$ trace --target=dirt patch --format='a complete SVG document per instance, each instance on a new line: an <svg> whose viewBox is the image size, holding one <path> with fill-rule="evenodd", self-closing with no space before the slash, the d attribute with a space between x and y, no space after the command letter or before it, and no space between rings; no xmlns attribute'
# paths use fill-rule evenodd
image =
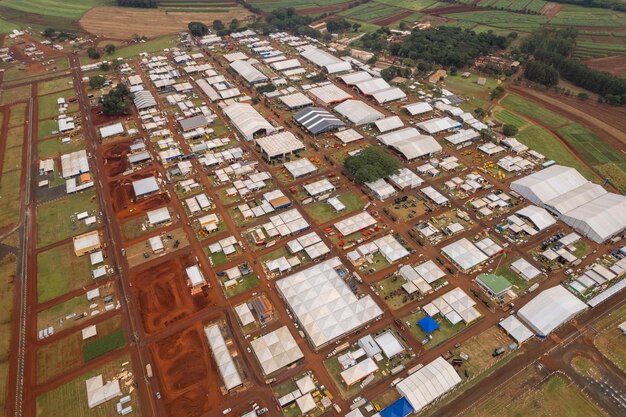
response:
<svg viewBox="0 0 626 417"><path fill-rule="evenodd" d="M614 75L622 77L626 76L626 55L620 55L616 56L612 56L599 58L590 59L583 61L588 67L598 70L608 72Z"/></svg>
<svg viewBox="0 0 626 417"><path fill-rule="evenodd" d="M107 177L114 177L126 171L130 166L127 156L130 152L130 146L133 141L129 139L106 146L103 146L102 155L104 162L104 169Z"/></svg>
<svg viewBox="0 0 626 417"><path fill-rule="evenodd" d="M167 194L161 193L142 198L138 201L134 201L134 193L132 185L133 181L145 178L155 174L153 171L144 171L132 175L123 179L117 180L110 183L110 193L113 209L119 219L125 219L131 217L134 212L145 212L159 207L169 202L170 198Z"/></svg>
<svg viewBox="0 0 626 417"><path fill-rule="evenodd" d="M234 18L244 22L251 14L245 9L238 7L226 12L167 12L161 9L140 9L109 7L96 7L87 12L79 21L80 26L85 30L93 34L114 39L129 39L135 34L150 37L155 37L188 29L187 25L191 21L211 22L218 19L228 23Z"/></svg>
<svg viewBox="0 0 626 417"><path fill-rule="evenodd" d="M99 106L92 107L90 111L91 115L91 119L94 125L97 126L113 123L121 118L121 116L108 116L103 114L103 108L100 104Z"/></svg>
<svg viewBox="0 0 626 417"><path fill-rule="evenodd" d="M131 273L130 280L138 305L145 332L151 334L195 313L198 309L194 303L189 289L186 284L185 268L195 263L194 256L188 252L173 259L164 261L137 272Z"/></svg>
<svg viewBox="0 0 626 417"><path fill-rule="evenodd" d="M386 26L394 23L401 20L406 17L411 15L415 12L412 10L406 10L404 11L399 13L388 17L377 20L373 22L374 24L382 26Z"/></svg>
<svg viewBox="0 0 626 417"><path fill-rule="evenodd" d="M220 377L212 362L208 356L210 351L202 327L202 323L197 323L192 326L178 333L163 339L152 345L151 349L160 383L161 388L162 402L169 416L180 416L193 417L205 414L218 408L218 404L221 399L221 393L219 387Z"/></svg>
<svg viewBox="0 0 626 417"><path fill-rule="evenodd" d="M550 2L547 2L541 9L539 12L548 18L548 22L549 21L553 18L562 10L563 6L562 4Z"/></svg>

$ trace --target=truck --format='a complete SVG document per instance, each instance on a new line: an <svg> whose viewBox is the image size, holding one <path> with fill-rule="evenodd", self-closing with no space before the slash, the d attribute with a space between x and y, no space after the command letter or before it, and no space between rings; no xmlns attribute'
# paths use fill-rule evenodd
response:
<svg viewBox="0 0 626 417"><path fill-rule="evenodd" d="M492 357L496 357L502 355L504 352L505 354L505 349L502 347L497 347L492 354Z"/></svg>
<svg viewBox="0 0 626 417"><path fill-rule="evenodd" d="M528 293L530 293L534 291L539 287L539 283L534 283L534 284L530 286L527 290Z"/></svg>
<svg viewBox="0 0 626 417"><path fill-rule="evenodd" d="M146 374L147 378L152 378L153 376L153 374L151 364L146 364Z"/></svg>

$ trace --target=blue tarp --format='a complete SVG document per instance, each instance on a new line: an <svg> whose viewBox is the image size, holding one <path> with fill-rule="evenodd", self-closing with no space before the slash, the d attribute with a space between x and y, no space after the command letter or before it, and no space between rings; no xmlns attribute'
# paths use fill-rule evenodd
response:
<svg viewBox="0 0 626 417"><path fill-rule="evenodd" d="M405 417L414 411L413 407L411 405L405 397L401 398L392 404L388 407L380 411L381 417Z"/></svg>
<svg viewBox="0 0 626 417"><path fill-rule="evenodd" d="M432 333L440 327L436 321L430 316L427 316L422 319L418 321L418 325L422 328L425 333L430 334Z"/></svg>

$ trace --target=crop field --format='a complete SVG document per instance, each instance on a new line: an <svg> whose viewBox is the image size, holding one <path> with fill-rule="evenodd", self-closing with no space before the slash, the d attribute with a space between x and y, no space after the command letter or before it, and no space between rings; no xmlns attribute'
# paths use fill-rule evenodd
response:
<svg viewBox="0 0 626 417"><path fill-rule="evenodd" d="M614 55L626 54L626 43L618 43L598 42L590 40L577 40L574 51L573 56L582 59L611 56Z"/></svg>
<svg viewBox="0 0 626 417"><path fill-rule="evenodd" d="M480 0L478 3L479 6L484 7L496 8L497 9L513 11L523 11L538 12L545 6L547 2L543 0L522 0L524 1L516 0Z"/></svg>
<svg viewBox="0 0 626 417"><path fill-rule="evenodd" d="M338 10L346 5L351 1L347 0L319 0L315 1L305 0L249 0L249 3L257 7L263 11L268 12L278 8L283 8L292 7L298 10L316 11L314 10L318 8L320 13L331 10Z"/></svg>
<svg viewBox="0 0 626 417"><path fill-rule="evenodd" d="M402 12L404 10L387 4L383 4L374 2L366 3L339 13L340 16L355 20L375 23L388 17L396 15Z"/></svg>
<svg viewBox="0 0 626 417"><path fill-rule="evenodd" d="M420 11L426 9L431 8L437 5L437 1L433 0L407 0L400 2L396 0L376 0L377 3L386 4L394 6L402 5L402 8L413 10L416 11Z"/></svg>
<svg viewBox="0 0 626 417"><path fill-rule="evenodd" d="M453 19L504 29L511 31L529 32L539 27L547 22L547 17L539 15L527 15L504 11L482 11L478 12L471 12L453 13L445 16Z"/></svg>
<svg viewBox="0 0 626 417"><path fill-rule="evenodd" d="M549 22L553 25L573 26L594 27L626 27L626 13L605 9L585 8L571 5L567 5Z"/></svg>
<svg viewBox="0 0 626 417"><path fill-rule="evenodd" d="M233 0L164 0L158 2L159 7L174 12L227 12L231 9L238 7L238 4Z"/></svg>
<svg viewBox="0 0 626 417"><path fill-rule="evenodd" d="M4 409L7 387L9 363L9 356L12 322L11 322L13 303L13 281L16 269L16 258L12 253L0 259L0 284L0 304L4 307L0 312L0 409Z"/></svg>
<svg viewBox="0 0 626 417"><path fill-rule="evenodd" d="M115 4L115 0L24 0L3 0L1 6L23 12L32 13L34 12L40 15L66 19L71 20L78 20L81 16L92 8L98 6Z"/></svg>

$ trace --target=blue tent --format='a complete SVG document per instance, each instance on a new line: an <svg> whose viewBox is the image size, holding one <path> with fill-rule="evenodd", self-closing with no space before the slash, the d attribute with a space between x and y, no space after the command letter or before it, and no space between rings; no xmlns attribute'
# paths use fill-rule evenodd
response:
<svg viewBox="0 0 626 417"><path fill-rule="evenodd" d="M414 411L413 407L411 405L405 397L402 397L388 407L380 411L381 417L405 417Z"/></svg>
<svg viewBox="0 0 626 417"><path fill-rule="evenodd" d="M427 316L422 319L418 321L418 325L422 328L425 333L430 334L432 333L440 327L436 321L430 316Z"/></svg>

